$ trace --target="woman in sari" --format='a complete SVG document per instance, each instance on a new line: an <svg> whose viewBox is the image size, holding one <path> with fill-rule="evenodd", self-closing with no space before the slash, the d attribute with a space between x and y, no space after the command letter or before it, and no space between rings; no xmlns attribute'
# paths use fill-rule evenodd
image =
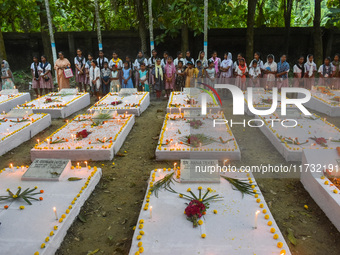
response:
<svg viewBox="0 0 340 255"><path fill-rule="evenodd" d="M70 88L70 85L69 78L66 78L64 74L64 70L71 67L71 65L68 59L64 57L64 53L61 51L57 53L59 58L58 58L55 63L54 68L56 70L57 74L57 80L59 89L68 88Z"/></svg>

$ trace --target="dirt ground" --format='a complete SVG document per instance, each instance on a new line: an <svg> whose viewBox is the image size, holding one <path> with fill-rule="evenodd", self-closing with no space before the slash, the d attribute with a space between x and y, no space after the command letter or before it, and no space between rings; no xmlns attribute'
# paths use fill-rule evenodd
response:
<svg viewBox="0 0 340 255"><path fill-rule="evenodd" d="M99 184L81 210L82 220L77 219L73 224L56 255L85 255L90 254L99 249L95 254L128 254L133 233L132 228L136 223L145 193L148 178L151 170L160 167L172 167L174 162L157 162L154 157L157 141L153 138L159 135L166 111L166 101L159 102L152 100L151 105L141 116L136 118L136 123L122 147L121 152L126 151L126 157L117 157L112 161L95 162L95 165L102 168L103 176ZM257 181L274 217L294 255L338 255L340 250L340 234L305 190L297 177L288 179L277 176L268 179L261 175L257 175ZM241 149L242 160L231 163L237 165L282 164L288 164L258 128L250 128L234 127L232 130ZM7 167L10 163L14 162L18 165L31 163L30 158L30 151L38 138L42 140L64 124L64 120L58 119L52 121L52 125L32 139L0 157L0 168ZM232 106L232 99L227 99L222 101L226 116L231 116ZM292 245L286 236L291 229L297 240L296 246ZM340 118L326 118L340 128ZM74 114L84 113L85 109ZM304 205L308 205L309 209L304 209ZM241 119L235 116L234 120Z"/></svg>

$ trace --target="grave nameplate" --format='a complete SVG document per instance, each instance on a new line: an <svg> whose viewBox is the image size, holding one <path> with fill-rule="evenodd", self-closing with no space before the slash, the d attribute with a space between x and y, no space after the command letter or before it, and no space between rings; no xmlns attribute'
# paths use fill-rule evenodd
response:
<svg viewBox="0 0 340 255"><path fill-rule="evenodd" d="M218 160L210 160L188 159L185 159L181 160L181 174L180 181L184 183L219 183L220 181L220 173L219 173L217 168L218 164Z"/></svg>
<svg viewBox="0 0 340 255"><path fill-rule="evenodd" d="M71 161L67 159L35 159L31 165L22 177L22 181L59 181L63 174L65 170L70 169L71 167Z"/></svg>

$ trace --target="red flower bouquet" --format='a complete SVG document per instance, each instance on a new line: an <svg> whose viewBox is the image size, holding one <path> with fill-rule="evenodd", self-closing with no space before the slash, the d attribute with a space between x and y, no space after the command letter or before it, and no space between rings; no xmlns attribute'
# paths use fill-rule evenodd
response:
<svg viewBox="0 0 340 255"><path fill-rule="evenodd" d="M321 137L317 138L317 137L312 138L314 137L309 138L313 140L317 143L316 144L323 146L321 147L327 147L327 140L325 138Z"/></svg>
<svg viewBox="0 0 340 255"><path fill-rule="evenodd" d="M45 101L45 103L51 103L52 101L52 99L50 98L46 98Z"/></svg>
<svg viewBox="0 0 340 255"><path fill-rule="evenodd" d="M85 129L81 131L76 133L76 138L79 140L83 139L88 137L91 133L89 132Z"/></svg>
<svg viewBox="0 0 340 255"><path fill-rule="evenodd" d="M186 208L185 211L186 216L189 221L193 222L193 227L197 227L198 225L198 219L200 219L203 215L206 210L206 206L201 202L197 200L192 200Z"/></svg>
<svg viewBox="0 0 340 255"><path fill-rule="evenodd" d="M120 101L115 101L111 102L111 105L116 106L122 103L122 101L118 100Z"/></svg>

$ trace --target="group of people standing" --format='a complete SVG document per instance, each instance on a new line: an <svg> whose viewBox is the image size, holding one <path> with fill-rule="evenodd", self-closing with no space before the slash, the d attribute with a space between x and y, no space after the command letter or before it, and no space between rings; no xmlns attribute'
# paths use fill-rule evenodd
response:
<svg viewBox="0 0 340 255"><path fill-rule="evenodd" d="M161 57L154 48L151 58L147 58L143 52L139 51L134 62L128 55L124 60L119 58L117 52L113 51L111 60L106 58L103 51L99 51L99 55L96 60L90 52L86 59L81 49L77 49L77 54L74 59L75 73L75 81L80 91L87 91L89 86L91 94L97 97L112 92L116 92L123 88L136 88L140 91L155 91L157 98L161 98L164 89L165 97L169 97L171 91L179 91L184 87L188 87L197 81L213 86L217 84L234 84L244 90L249 86L254 87L263 87L267 89L292 86L310 89L316 84L316 74L318 73L319 80L318 85L325 85L335 89L340 89L340 55L336 53L332 61L330 57L325 58L323 63L318 69L314 61L312 53L305 58L301 56L293 67L293 81L289 85L288 74L290 70L290 66L286 59L286 55L282 55L276 63L273 54L268 54L265 64L260 55L257 51L248 66L242 53L238 54L235 63L232 59L232 54L228 52L224 54L223 59L219 58L215 50L208 60L204 51L200 51L196 60L191 55L191 51L186 51L184 57L182 52L178 52L176 58L171 57L166 50ZM53 91L52 67L45 56L38 57L34 56L31 66L32 80L32 86L38 96ZM71 68L71 62L65 57L63 52L59 52L57 60L54 65L59 89L70 88L70 76L66 76L65 71ZM1 65L2 79L2 88L14 88L13 76L7 61L3 60Z"/></svg>

